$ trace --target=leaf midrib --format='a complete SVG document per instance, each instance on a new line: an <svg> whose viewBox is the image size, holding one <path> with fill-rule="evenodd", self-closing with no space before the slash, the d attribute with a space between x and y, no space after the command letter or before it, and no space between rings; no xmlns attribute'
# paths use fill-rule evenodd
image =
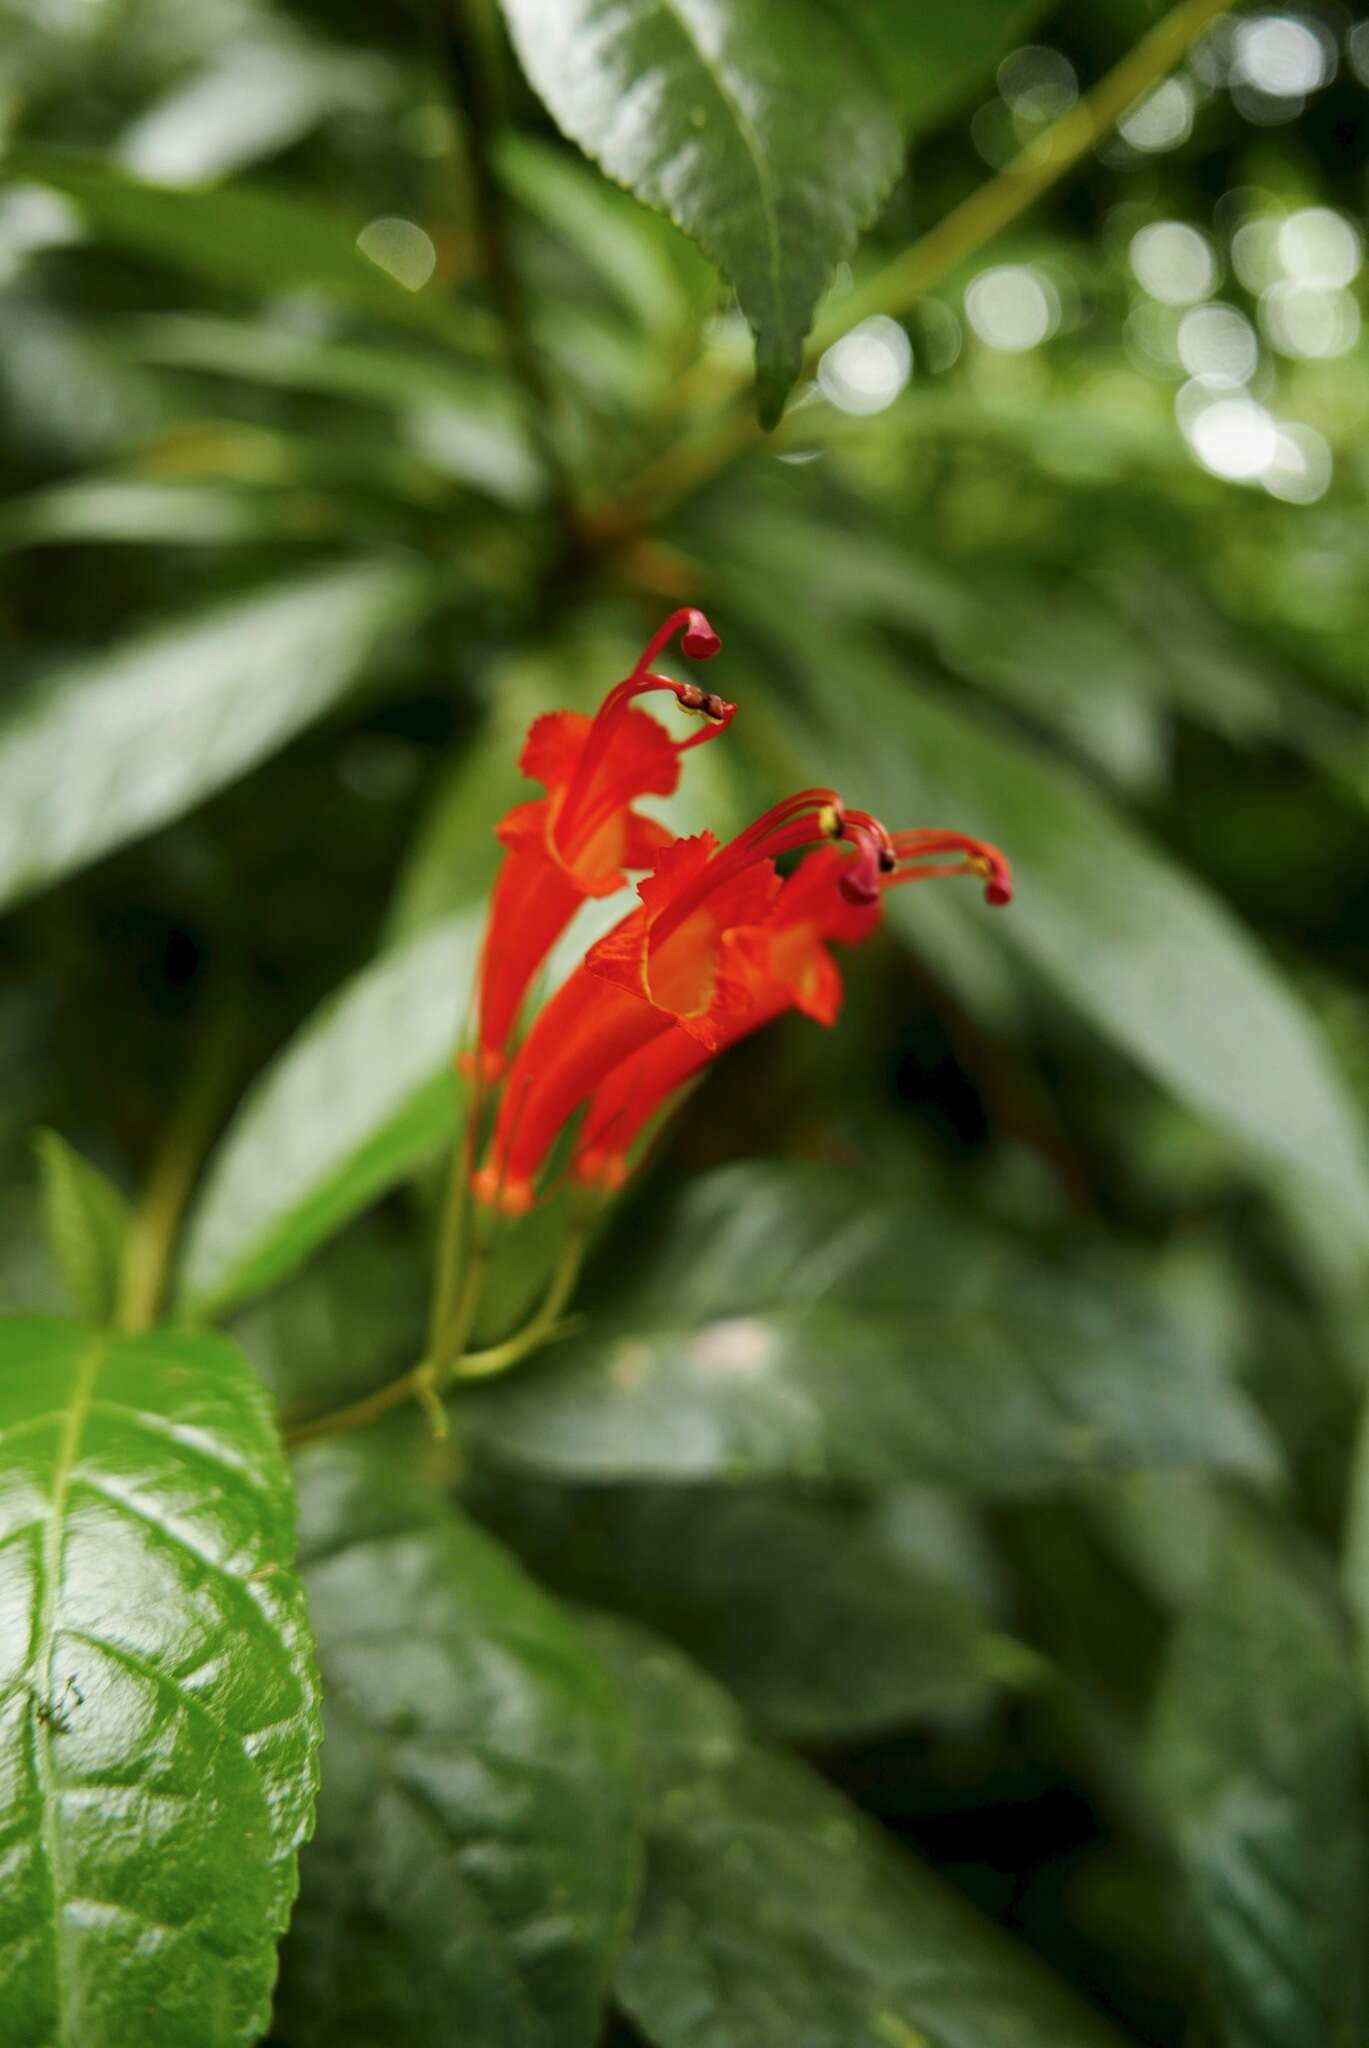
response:
<svg viewBox="0 0 1369 2048"><path fill-rule="evenodd" d="M42 1589L36 1616L30 1662L30 1685L35 1697L52 1698L53 1623L64 1542L65 1507L80 1443L97 1379L108 1355L110 1340L103 1335L93 1340L79 1356L59 1436L54 1466L49 1517L42 1544ZM57 2043L70 2043L64 1997L69 1973L63 1966L65 1923L58 1897L57 1805L52 1768L52 1724L34 1714L34 1755L42 1807L42 1838L49 1880L54 1947L54 2003Z"/></svg>
<svg viewBox="0 0 1369 2048"><path fill-rule="evenodd" d="M757 138L739 103L725 85L720 71L712 65L676 0L658 0L661 7L674 21L681 35L695 52L701 69L709 79L725 109L729 114L752 162L765 224L772 302L772 316L778 331L784 332L784 305L782 287L778 220L765 175L764 161Z"/></svg>

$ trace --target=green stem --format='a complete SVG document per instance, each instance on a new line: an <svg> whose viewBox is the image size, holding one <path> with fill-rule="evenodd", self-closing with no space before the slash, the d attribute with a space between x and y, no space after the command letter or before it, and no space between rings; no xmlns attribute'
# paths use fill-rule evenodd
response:
<svg viewBox="0 0 1369 2048"><path fill-rule="evenodd" d="M580 1277L591 1236L591 1226L588 1218L571 1227L547 1292L537 1312L523 1330L501 1344L464 1355L456 1363L453 1374L460 1379L488 1377L511 1368L555 1334Z"/></svg>
<svg viewBox="0 0 1369 2048"><path fill-rule="evenodd" d="M222 1111L232 1070L237 1024L235 1012L220 1010L202 1034L191 1061L184 1088L159 1145L143 1195L133 1211L126 1240L116 1319L119 1328L130 1333L142 1330L153 1324L160 1308L172 1262L179 1225L205 1153Z"/></svg>
<svg viewBox="0 0 1369 2048"><path fill-rule="evenodd" d="M806 351L805 370L810 375L823 351L872 314L897 316L948 278L1029 209L1111 131L1128 108L1174 69L1216 15L1229 10L1231 0L1180 0L1090 92L916 242L823 315ZM627 540L644 526L660 519L763 439L745 392L737 387L728 406L697 433L677 443L638 476L614 505L594 519L595 532L608 542Z"/></svg>
<svg viewBox="0 0 1369 2048"><path fill-rule="evenodd" d="M592 1232L589 1218L571 1226L544 1299L523 1329L499 1345L468 1353L446 1347L446 1357L429 1355L399 1377L351 1404L284 1428L283 1435L287 1449L364 1427L415 1399L430 1407L439 1400L442 1387L447 1378L468 1379L489 1377L512 1367L555 1336L582 1269ZM459 1341L463 1345L478 1301L483 1260L472 1259L457 1316L457 1326L465 1327Z"/></svg>
<svg viewBox="0 0 1369 2048"><path fill-rule="evenodd" d="M1109 135L1121 117L1152 86L1172 72L1215 16L1230 9L1230 0L1180 0L1095 87L909 249L888 264L820 321L808 348L810 363L841 335L873 314L898 315L1031 208L1060 178Z"/></svg>

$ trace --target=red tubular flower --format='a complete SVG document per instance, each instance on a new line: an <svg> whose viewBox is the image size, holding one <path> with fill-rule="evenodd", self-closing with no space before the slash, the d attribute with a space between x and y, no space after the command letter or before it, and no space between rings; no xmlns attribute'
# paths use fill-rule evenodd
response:
<svg viewBox="0 0 1369 2048"><path fill-rule="evenodd" d="M889 836L869 814L847 811L841 817L841 836L855 843L854 855L834 846L809 854L787 879L763 923L724 934L725 974L746 1000L732 1004L713 1048L678 1027L654 1037L622 1065L609 1070L590 1101L573 1168L575 1178L608 1191L620 1187L627 1178L629 1149L651 1118L719 1052L794 1008L828 1027L836 1021L843 995L841 977L827 943L859 944L879 923L882 886L970 871L985 881L987 902L1004 905L1012 896L1009 866L997 848L955 833L911 832Z"/></svg>
<svg viewBox="0 0 1369 2048"><path fill-rule="evenodd" d="M782 853L838 834L843 813L833 791L804 791L768 812L724 848L707 833L661 850L651 876L637 886L642 905L590 950L583 964L544 1008L516 1057L500 1107L489 1155L473 1182L478 1200L517 1213L532 1205L534 1183L559 1130L610 1074L664 1033L675 1031L709 1057L734 1037L753 1004L746 950L728 943L730 934L762 925L783 887L772 861Z"/></svg>
<svg viewBox="0 0 1369 2048"><path fill-rule="evenodd" d="M492 896L481 969L477 1055L466 1063L490 1081L502 1074L507 1044L530 983L583 900L613 893L624 884L625 870L649 868L673 837L665 828L632 810L641 795L669 795L677 785L680 755L726 729L736 708L722 698L653 672L652 663L677 631L685 654L702 661L718 653L721 643L701 611L685 608L664 621L627 677L610 692L594 718L571 712L550 713L533 723L519 764L524 774L543 785L546 797L514 807L496 829L507 851ZM661 690L671 692L681 707L704 718L703 729L684 741L674 740L652 716L631 706L634 698Z"/></svg>

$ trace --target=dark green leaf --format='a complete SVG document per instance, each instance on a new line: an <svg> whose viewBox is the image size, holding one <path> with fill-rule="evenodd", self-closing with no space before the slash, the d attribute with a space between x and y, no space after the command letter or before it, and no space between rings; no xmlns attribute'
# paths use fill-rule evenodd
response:
<svg viewBox="0 0 1369 2048"><path fill-rule="evenodd" d="M411 292L362 254L356 246L357 227L321 205L285 193L238 184L230 188L188 190L137 180L92 153L26 144L8 160L15 174L49 187L71 199L100 236L196 276L259 294L316 290L390 320L439 332L459 343L481 342L483 331L453 311L436 284Z"/></svg>
<svg viewBox="0 0 1369 2048"><path fill-rule="evenodd" d="M895 826L932 825L963 829L997 842L1012 859L1018 897L993 930L1032 961L1074 1006L1198 1112L1228 1129L1260 1156L1319 1185L1369 1243L1369 1189L1362 1120L1311 1019L1272 961L1204 885L1157 850L1073 772L1032 746L953 706L867 641L847 634L837 647L806 630L786 644L830 700L829 675L841 676L842 753L865 802ZM917 889L896 892L890 912L915 941L922 913ZM864 729L879 743L853 746L847 735ZM977 899L965 909L982 916Z"/></svg>
<svg viewBox="0 0 1369 2048"><path fill-rule="evenodd" d="M1108 2048L1117 2038L1024 1950L1016 1947L808 1770L751 1742L730 1699L673 1652L644 1633L601 1620L592 1624L589 1638L618 1674L649 1774L647 1870L643 1904L615 1983L620 2000L657 2048L891 2048L987 2048Z"/></svg>
<svg viewBox="0 0 1369 2048"><path fill-rule="evenodd" d="M305 1567L326 1686L327 1768L316 1837L304 1860L300 1903L284 1957L280 2017L297 2048L446 2048L591 2048L610 1969L623 1935L636 1875L636 1790L623 1711L605 1675L565 1616L490 1539L397 1467L387 1448L328 1447L306 1457L300 1471Z"/></svg>
<svg viewBox="0 0 1369 2048"><path fill-rule="evenodd" d="M695 238L729 278L756 337L759 404L763 423L773 424L800 369L803 344L818 298L893 182L901 160L897 125L874 63L841 19L814 0L787 0L783 35L766 0L630 0L608 7L600 0L502 0L523 68L561 127L612 176Z"/></svg>
<svg viewBox="0 0 1369 2048"><path fill-rule="evenodd" d="M123 1193L53 1130L37 1132L34 1142L40 1168L43 1223L48 1249L78 1315L99 1326L113 1319L118 1294L129 1214Z"/></svg>
<svg viewBox="0 0 1369 2048"><path fill-rule="evenodd" d="M430 584L412 562L359 563L318 573L216 608L50 675L0 722L0 903L13 901L178 815L273 751L328 707L359 677L380 640L413 613Z"/></svg>
<svg viewBox="0 0 1369 2048"><path fill-rule="evenodd" d="M200 1316L264 1290L293 1271L314 1247L456 1132L459 1102L453 1059L467 1004L480 938L479 918L467 913L431 926L365 969L324 1005L249 1092L214 1158L188 1226L180 1291L181 1308Z"/></svg>
<svg viewBox="0 0 1369 2048"><path fill-rule="evenodd" d="M663 1630L733 1689L760 1722L800 1742L874 1733L914 1721L959 1727L984 1713L1000 1680L1030 1682L1035 1669L1032 1653L999 1633L981 1587L967 1587L952 1561L953 1551L974 1552L977 1534L969 1518L940 1496L912 1488L853 1498L764 1488L553 1488L520 1479L480 1506L538 1576L572 1598L625 1614Z"/></svg>
<svg viewBox="0 0 1369 2048"><path fill-rule="evenodd" d="M1219 1543L1205 1587L1180 1627L1158 1705L1154 1758L1182 1855L1226 2042L1234 2048L1317 2048L1369 2038L1369 1954L1363 1935L1369 1912L1369 1808L1366 1804L1356 1691L1342 1629L1323 1589L1299 1571L1297 1552L1254 1523L1235 1517Z"/></svg>
<svg viewBox="0 0 1369 2048"><path fill-rule="evenodd" d="M296 1849L309 1828L316 1780L317 1698L302 1590L290 1570L294 1541L293 1493L264 1395L234 1347L219 1337L167 1333L118 1339L45 1318L0 1324L0 1586L8 1627L0 1652L0 1830L7 1848L0 1945L6 2040L30 2048L224 2048L257 2040L266 2023L278 1938L296 1890Z"/></svg>
<svg viewBox="0 0 1369 2048"><path fill-rule="evenodd" d="M955 1212L829 1169L774 1165L728 1168L695 1186L664 1223L663 1248L579 1335L527 1369L463 1396L463 1413L480 1440L512 1462L578 1479L701 1479L775 1475L885 1482L920 1478L1013 1495L1061 1485L1085 1474L1136 1467L1205 1464L1268 1476L1274 1461L1266 1434L1239 1395L1143 1293L1079 1270L1035 1265Z"/></svg>

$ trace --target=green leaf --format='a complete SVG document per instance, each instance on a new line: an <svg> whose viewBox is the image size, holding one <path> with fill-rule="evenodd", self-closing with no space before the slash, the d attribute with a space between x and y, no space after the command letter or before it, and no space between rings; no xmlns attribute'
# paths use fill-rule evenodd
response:
<svg viewBox="0 0 1369 2048"><path fill-rule="evenodd" d="M582 161L561 147L510 131L499 141L495 166L506 190L561 242L578 253L609 294L646 332L660 335L668 348L678 352L680 335L717 294L716 274L689 242Z"/></svg>
<svg viewBox="0 0 1369 2048"><path fill-rule="evenodd" d="M1357 1698L1342 1629L1325 1593L1288 1543L1238 1515L1220 1540L1207 1582L1179 1629L1157 1707L1154 1761L1184 1863L1210 1980L1230 2048L1317 2048L1369 2039L1369 1952L1363 1938L1369 1910L1369 1812L1365 1799Z"/></svg>
<svg viewBox="0 0 1369 2048"><path fill-rule="evenodd" d="M543 1581L577 1601L604 1607L662 1629L731 1688L759 1721L799 1742L872 1735L910 1723L929 1723L962 1731L991 1705L999 1679L1029 1683L1037 1668L1033 1653L1000 1633L980 1585L967 1586L954 1553L974 1552L977 1533L969 1517L946 1498L913 1488L849 1497L761 1488L561 1488L532 1484L523 1476L491 1498L478 1494L479 1509Z"/></svg>
<svg viewBox="0 0 1369 2048"><path fill-rule="evenodd" d="M11 172L62 193L74 202L98 236L202 279L263 295L315 290L392 321L435 331L463 345L483 345L484 329L455 312L435 283L411 292L362 254L356 245L358 227L328 209L285 192L234 183L233 187L189 190L138 180L85 151L27 144L9 153Z"/></svg>
<svg viewBox="0 0 1369 2048"><path fill-rule="evenodd" d="M8 1626L0 1646L0 1827L7 1853L0 1941L6 2039L38 2048L224 2048L257 2040L266 2023L278 1938L296 1890L296 1851L310 1824L316 1780L317 1698L302 1590L290 1570L294 1541L293 1492L264 1395L231 1343L177 1332L115 1338L42 1317L0 1323L0 1577Z"/></svg>
<svg viewBox="0 0 1369 2048"><path fill-rule="evenodd" d="M118 142L118 157L133 172L180 188L214 180L286 148L331 113L377 98L383 75L379 69L318 44L296 43L281 34L255 41L240 33L204 68L182 80L141 114Z"/></svg>
<svg viewBox="0 0 1369 2048"><path fill-rule="evenodd" d="M662 1224L662 1248L653 1260L638 1251L633 1281L590 1319L586 1333L554 1348L543 1362L464 1394L461 1413L478 1440L514 1464L574 1478L693 1480L789 1475L868 1482L928 1480L1010 1495L1056 1487L1093 1472L1202 1464L1268 1476L1276 1462L1264 1430L1241 1398L1147 1296L1108 1274L1091 1282L1078 1254L1066 1268L1034 1264L948 1207L879 1186L874 1176L804 1166L750 1165L725 1169L696 1184Z"/></svg>
<svg viewBox="0 0 1369 2048"><path fill-rule="evenodd" d="M1200 882L1153 846L1078 775L1031 745L945 701L867 640L844 634L839 645L805 625L802 636L768 603L765 612L818 693L841 676L841 753L864 803L895 827L927 824L961 829L995 841L1012 859L1017 899L994 925L995 935L1021 952L1081 1013L1198 1113L1227 1129L1257 1155L1318 1185L1369 1244L1369 1188L1362 1119L1307 1011L1250 934ZM916 943L923 892L911 888L895 893L890 914ZM823 778L833 775L832 754L823 752ZM985 914L977 899L964 906L969 914Z"/></svg>
<svg viewBox="0 0 1369 2048"><path fill-rule="evenodd" d="M567 1618L491 1540L400 1470L387 1447L323 1446L300 1466L304 1565L324 1673L328 1763L315 1839L303 1861L301 1899L283 1957L280 2022L297 2048L437 2048L456 2039L475 2048L590 2048L599 2031L601 2007L636 1882L636 1786L625 1719L610 1682Z"/></svg>
<svg viewBox="0 0 1369 2048"><path fill-rule="evenodd" d="M123 477L89 478L14 497L0 514L0 550L54 542L103 542L203 546L219 546L254 540L318 542L320 525L327 529L328 518L301 520L298 500L288 492L214 484Z"/></svg>
<svg viewBox="0 0 1369 2048"><path fill-rule="evenodd" d="M42 1129L34 1137L40 1170L43 1225L49 1252L78 1314L96 1325L111 1322L116 1308L129 1216L128 1205L120 1190L54 1131Z"/></svg>
<svg viewBox="0 0 1369 2048"><path fill-rule="evenodd" d="M563 130L616 179L691 235L728 276L756 337L759 409L764 424L773 426L801 366L803 344L817 300L893 182L901 159L897 125L875 66L840 17L816 0L787 0L782 36L766 0L626 0L609 8L599 0L502 0L523 69Z"/></svg>
<svg viewBox="0 0 1369 2048"><path fill-rule="evenodd" d="M445 470L502 501L525 507L537 502L543 483L519 400L507 378L486 366L474 366L424 343L376 345L295 332L287 327L190 315L169 315L134 320L113 331L118 346L133 360L174 368L201 371L284 389L323 393L396 409L409 444Z"/></svg>
<svg viewBox="0 0 1369 2048"><path fill-rule="evenodd" d="M468 1001L480 940L480 920L471 912L432 925L366 968L324 1004L250 1090L216 1153L187 1228L179 1301L182 1310L201 1316L265 1290L298 1267L311 1250L456 1132L459 1103L453 1056Z"/></svg>
<svg viewBox="0 0 1369 2048"><path fill-rule="evenodd" d="M930 6L890 6L887 0L847 0L841 12L849 27L867 45L892 96L905 129L915 134L932 127L978 85L991 79L998 60L1020 42L1038 19L1048 11L1047 0L945 0Z"/></svg>
<svg viewBox="0 0 1369 2048"><path fill-rule="evenodd" d="M276 749L336 701L360 675L381 639L412 615L430 585L425 574L409 562L391 560L328 569L206 611L50 674L0 721L0 904L15 900L172 819Z"/></svg>
<svg viewBox="0 0 1369 2048"><path fill-rule="evenodd" d="M1117 2037L1024 1950L1016 1946L806 1768L751 1742L729 1698L654 1637L598 1619L588 1627L591 1642L618 1675L649 1775L646 1880L641 1909L615 1984L618 2000L657 2048L773 2048L791 2042L819 2048L982 2048L999 2042L1021 2048L1120 2048Z"/></svg>

